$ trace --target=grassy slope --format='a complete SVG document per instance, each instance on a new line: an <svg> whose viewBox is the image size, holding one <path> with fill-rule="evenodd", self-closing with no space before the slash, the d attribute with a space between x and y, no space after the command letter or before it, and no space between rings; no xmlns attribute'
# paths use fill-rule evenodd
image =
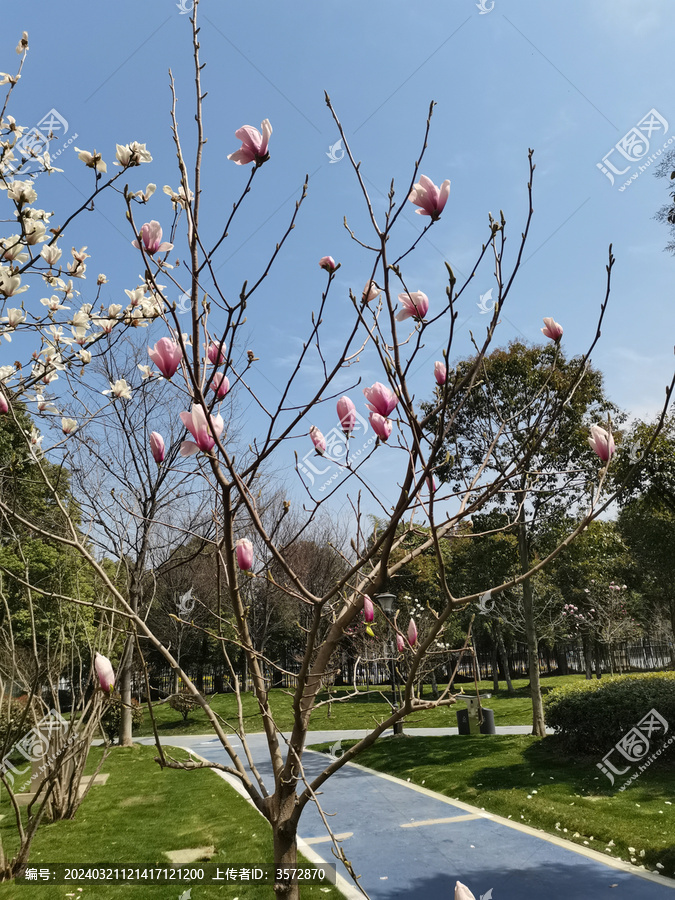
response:
<svg viewBox="0 0 675 900"><path fill-rule="evenodd" d="M113 749L102 771L111 773L107 785L93 788L73 820L44 825L39 829L28 864L36 866L58 861L78 865L89 863L169 864L162 852L185 848L214 845L217 851L211 862L242 867L273 862L271 830L265 820L223 780L210 771L186 772L160 769L153 761L154 747L136 747ZM11 884L0 884L0 900L14 900L19 894L39 900L60 900L69 893L98 900L111 900L124 897L136 900L157 900L161 897L177 898L180 892L176 885L84 886L81 893L74 887L49 885L20 887ZM253 900L269 900L273 890L268 885L195 886L193 894L201 899L244 896ZM0 807L5 816L0 822L0 831L4 848L11 846L14 833L7 803L3 802ZM302 898L341 898L341 893L331 886L328 891L318 885L303 887ZM89 764L99 759L100 749L93 748Z"/></svg>
<svg viewBox="0 0 675 900"><path fill-rule="evenodd" d="M614 789L596 767L596 759L579 760L566 757L555 737L540 739L527 735L452 737L409 737L403 740L380 741L356 758L359 764L386 772L486 810L580 843L656 871L657 863L662 864L661 874L675 877L675 758L657 762L623 793Z"/></svg>
<svg viewBox="0 0 675 900"><path fill-rule="evenodd" d="M359 697L344 703L332 703L329 716L327 706L320 707L312 715L310 727L314 730L333 730L371 728L388 714L389 705L385 698L390 696L390 691L365 693L365 688ZM484 705L494 710L496 725L531 725L531 701L527 687L528 679L519 679L514 682L516 697L509 697L504 690L486 700ZM166 736L206 733L211 730L207 718L200 709L191 713L184 724L181 715L165 704L154 707L160 734ZM406 728L425 727L456 727L455 709L464 708L464 704L460 702L456 706L429 711L409 717L406 721ZM292 726L291 695L281 690L271 690L270 703L278 725L283 730L290 730ZM211 701L212 708L230 724L236 727L236 703L233 694L214 695ZM247 693L242 696L246 728L251 733L263 730L254 695ZM584 676L544 677L541 684L548 689L575 681L584 680ZM140 736L152 734L150 719L146 712L143 724L135 733ZM483 693L492 691L492 682L479 682L479 690ZM466 684L462 687L467 694L473 690L473 684ZM426 697L431 698L430 690L427 686ZM345 689L339 689L339 695L346 693ZM319 699L326 699L328 695L323 694Z"/></svg>

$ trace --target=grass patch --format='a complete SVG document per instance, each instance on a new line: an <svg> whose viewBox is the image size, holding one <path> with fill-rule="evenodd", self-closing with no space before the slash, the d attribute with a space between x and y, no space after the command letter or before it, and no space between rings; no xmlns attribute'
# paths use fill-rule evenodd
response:
<svg viewBox="0 0 675 900"><path fill-rule="evenodd" d="M321 707L311 715L310 729L317 730L371 729L388 715L391 689L382 684L382 692L361 690L358 697L343 702ZM528 679L514 680L515 695L511 697L503 690L492 693L492 681L479 682L480 693L493 694L483 704L495 711L495 725L531 725L531 702ZM206 733L212 731L207 717L200 708L189 714L187 722L183 722L182 716L166 703L153 707L160 736ZM463 703L454 706L418 713L406 719L405 728L428 727L456 727L456 709L465 708ZM289 693L279 689L269 691L270 704L280 730L290 731L293 725L292 698ZM231 694L213 695L210 701L213 710L231 725L227 731L232 732L237 724L237 710L235 697ZM250 693L241 695L247 733L262 732L262 722L254 696ZM584 675L542 677L544 692L562 685L584 681ZM146 711L143 724L134 734L140 736L152 735L150 719ZM475 693L473 682L457 687L468 693ZM342 697L350 691L346 688L337 688L333 696ZM424 696L431 700L431 689L427 685ZM328 694L324 692L319 695L319 701L328 699Z"/></svg>
<svg viewBox="0 0 675 900"><path fill-rule="evenodd" d="M212 772L204 770L189 772L162 769L153 761L154 747L115 748L102 768L111 774L106 785L93 788L73 820L40 826L28 864L39 867L46 863L61 862L79 865L101 863L169 865L164 852L190 847L215 845L216 853L210 861L228 866L249 866L273 862L272 835L268 823L226 783ZM135 900L156 900L160 896L179 897L179 885L88 885L79 893L76 887L40 885L21 887L9 883L0 885L0 900L16 900L18 895L44 900L60 900L70 892L79 897L94 896L99 900L116 900L123 897ZM244 896L253 900L269 900L273 889L267 885L215 885L194 886L193 893L201 899ZM16 837L8 804L5 800L0 807L5 816L0 822L0 836L6 850L15 845ZM303 886L302 898L342 898L341 894L334 886ZM100 758L101 749L92 747L88 768L92 768Z"/></svg>
<svg viewBox="0 0 675 900"><path fill-rule="evenodd" d="M498 735L494 736L420 737L380 741L359 755L356 762L415 783L442 794L586 846L671 877L675 877L675 808L671 801L675 793L675 752L652 764L642 776L622 793L613 787L597 768L595 758L578 759L566 756L555 736L542 739L526 735ZM313 748L327 750L328 744ZM343 742L344 749L354 742Z"/></svg>

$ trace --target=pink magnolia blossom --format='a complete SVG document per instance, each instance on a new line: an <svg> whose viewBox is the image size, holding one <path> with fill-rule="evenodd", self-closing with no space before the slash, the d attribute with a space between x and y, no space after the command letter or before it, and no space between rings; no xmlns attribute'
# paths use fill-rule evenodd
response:
<svg viewBox="0 0 675 900"><path fill-rule="evenodd" d="M591 435L588 439L590 445L595 452L603 462L608 462L615 451L614 437L601 427L595 425L591 427Z"/></svg>
<svg viewBox="0 0 675 900"><path fill-rule="evenodd" d="M191 412L184 411L180 413L181 420L186 428L194 437L194 441L183 441L180 450L181 456L190 456L200 451L210 452L215 444L215 438L220 436L225 426L221 415L207 417L201 406L193 404Z"/></svg>
<svg viewBox="0 0 675 900"><path fill-rule="evenodd" d="M429 306L429 301L427 295L420 291L409 293L403 293L398 295L398 299L403 308L396 314L396 321L402 321L410 317L416 320L421 320L426 316Z"/></svg>
<svg viewBox="0 0 675 900"><path fill-rule="evenodd" d="M411 647L413 647L416 645L418 637L417 627L413 619L411 617L409 624L407 633L408 641Z"/></svg>
<svg viewBox="0 0 675 900"><path fill-rule="evenodd" d="M421 215L429 215L434 222L439 218L446 204L450 191L450 180L445 180L439 188L426 176L422 175L419 182L414 185L408 199L415 205L421 208L415 211Z"/></svg>
<svg viewBox="0 0 675 900"><path fill-rule="evenodd" d="M319 267L331 273L335 272L337 268L337 265L334 259L330 256L325 256L320 259L319 263Z"/></svg>
<svg viewBox="0 0 675 900"><path fill-rule="evenodd" d="M141 228L141 238L144 248L149 255L153 255L157 252L166 252L172 250L174 245L168 242L162 242L162 227L158 221L154 220L143 224ZM133 240L132 245L137 248L141 249L138 240Z"/></svg>
<svg viewBox="0 0 675 900"><path fill-rule="evenodd" d="M246 125L238 129L235 133L235 137L242 142L241 148L226 157L239 165L245 165L254 161L257 166L262 165L269 158L268 147L269 139L272 133L272 126L267 118L261 124L262 134L254 127Z"/></svg>
<svg viewBox="0 0 675 900"><path fill-rule="evenodd" d="M115 682L115 677L112 665L108 658L97 652L95 655L94 666L97 677L102 690L108 693L113 689Z"/></svg>
<svg viewBox="0 0 675 900"><path fill-rule="evenodd" d="M364 622L368 623L372 623L374 620L374 606L371 599L367 595L364 599L363 608Z"/></svg>
<svg viewBox="0 0 675 900"><path fill-rule="evenodd" d="M560 340L563 334L563 329L561 325L556 322L552 317L545 317L543 320L545 324L545 327L541 329L542 333L548 338L556 342Z"/></svg>
<svg viewBox="0 0 675 900"><path fill-rule="evenodd" d="M366 399L368 409L372 412L386 418L397 405L398 399L394 393L387 387L380 382L376 382L371 387L362 389Z"/></svg>
<svg viewBox="0 0 675 900"><path fill-rule="evenodd" d="M402 635L397 633L396 638L396 646L399 653L404 651L405 647L405 643L404 639Z"/></svg>
<svg viewBox="0 0 675 900"><path fill-rule="evenodd" d="M390 436L392 431L392 424L391 420L377 413L371 413L369 419L371 426L377 435L381 440L386 442Z"/></svg>
<svg viewBox="0 0 675 900"><path fill-rule="evenodd" d="M165 457L165 443L162 435L157 432L153 431L150 436L150 446L153 457L156 463L159 464L163 462Z"/></svg>
<svg viewBox="0 0 675 900"><path fill-rule="evenodd" d="M447 379L447 367L440 361L436 361L434 368L434 374L436 381L438 385L444 385Z"/></svg>
<svg viewBox="0 0 675 900"><path fill-rule="evenodd" d="M226 396L230 389L230 383L228 377L217 371L213 376L211 383L211 389L215 392L218 399L222 399Z"/></svg>
<svg viewBox="0 0 675 900"><path fill-rule="evenodd" d="M469 889L469 888L462 883L457 880L455 888L454 900L476 900L475 896Z"/></svg>
<svg viewBox="0 0 675 900"><path fill-rule="evenodd" d="M429 475L426 479L427 486L431 495L437 490L437 485L435 477L433 475Z"/></svg>
<svg viewBox="0 0 675 900"><path fill-rule="evenodd" d="M9 405L5 395L0 392L0 414L6 414L9 409Z"/></svg>
<svg viewBox="0 0 675 900"><path fill-rule="evenodd" d="M326 443L325 438L321 431L315 426L310 426L309 435L315 447L317 454L322 455L326 452Z"/></svg>
<svg viewBox="0 0 675 900"><path fill-rule="evenodd" d="M236 541L235 549L238 567L243 571L248 571L252 568L253 562L253 546L250 540L243 538Z"/></svg>
<svg viewBox="0 0 675 900"><path fill-rule="evenodd" d="M148 346L148 353L153 362L158 368L165 378L170 379L176 372L180 364L182 357L182 351L179 345L167 337L162 337L155 345L152 349Z"/></svg>
<svg viewBox="0 0 675 900"><path fill-rule="evenodd" d="M343 432L348 436L354 430L356 422L356 411L354 403L346 396L342 396L337 403L337 412Z"/></svg>
<svg viewBox="0 0 675 900"><path fill-rule="evenodd" d="M223 365L226 361L226 345L223 343L221 347L220 342L213 341L209 347L207 353L209 361L214 365Z"/></svg>

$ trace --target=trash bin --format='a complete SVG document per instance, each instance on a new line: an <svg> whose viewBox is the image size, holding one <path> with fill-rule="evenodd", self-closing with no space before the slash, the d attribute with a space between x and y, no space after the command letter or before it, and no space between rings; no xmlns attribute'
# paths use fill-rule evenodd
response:
<svg viewBox="0 0 675 900"><path fill-rule="evenodd" d="M456 711L458 731L458 735L467 735L471 734L470 727L469 713L467 709L461 709Z"/></svg>
<svg viewBox="0 0 675 900"><path fill-rule="evenodd" d="M480 727L480 734L496 734L496 731L494 719L494 710L482 707L483 721Z"/></svg>
<svg viewBox="0 0 675 900"><path fill-rule="evenodd" d="M480 706L480 711L482 714L482 724L479 723L479 705L477 697L464 696L460 698L467 704L467 709L460 709L456 711L458 730L459 735L478 734L496 734L494 719L494 711Z"/></svg>

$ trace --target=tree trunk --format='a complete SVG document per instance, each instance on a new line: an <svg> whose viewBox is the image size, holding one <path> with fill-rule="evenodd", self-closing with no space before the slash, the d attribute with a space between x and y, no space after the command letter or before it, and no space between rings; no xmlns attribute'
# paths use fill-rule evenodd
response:
<svg viewBox="0 0 675 900"><path fill-rule="evenodd" d="M528 663L532 700L533 719L532 730L533 735L544 737L546 733L540 681L539 664L539 652L534 613L534 601L531 580L523 581L523 607L528 649ZM524 505L521 501L518 519L518 542L521 573L529 571L529 550Z"/></svg>
<svg viewBox="0 0 675 900"><path fill-rule="evenodd" d="M595 663L595 669L596 679L601 679L602 675L602 667L600 647L599 643L596 641L594 649Z"/></svg>
<svg viewBox="0 0 675 900"><path fill-rule="evenodd" d="M433 699L438 699L439 695L436 673L436 669L434 668L431 674L431 685L432 695Z"/></svg>
<svg viewBox="0 0 675 900"><path fill-rule="evenodd" d="M515 693L512 683L508 656L504 642L502 629L500 623L497 626L497 645L502 667L503 677L506 682L508 695L512 697Z"/></svg>
<svg viewBox="0 0 675 900"><path fill-rule="evenodd" d="M133 649L132 639L130 638L126 649L123 655L125 662L121 674L119 682L121 699L121 712L119 732L119 745L125 747L129 747L133 745L132 732L132 681Z"/></svg>
<svg viewBox="0 0 675 900"><path fill-rule="evenodd" d="M586 680L592 680L593 674L593 658L591 641L588 636L584 636L582 640L583 642L583 651L585 667L585 674Z"/></svg>
<svg viewBox="0 0 675 900"><path fill-rule="evenodd" d="M284 900L299 900L300 896L299 884L291 882L283 878L283 870L297 868L297 824L293 817L297 800L294 785L281 786L282 796L273 798L273 803L276 808L274 818L272 822L274 857L275 869L282 869L281 878L275 879L274 888L275 897Z"/></svg>
<svg viewBox="0 0 675 900"><path fill-rule="evenodd" d="M499 676L498 655L496 641L493 640L493 644L491 656L492 677L493 683L493 692L497 693L499 690Z"/></svg>

